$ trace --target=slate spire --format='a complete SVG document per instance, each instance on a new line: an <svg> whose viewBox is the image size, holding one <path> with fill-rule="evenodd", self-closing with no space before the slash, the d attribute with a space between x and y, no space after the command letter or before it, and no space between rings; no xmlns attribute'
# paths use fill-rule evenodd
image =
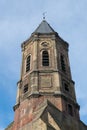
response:
<svg viewBox="0 0 87 130"><path fill-rule="evenodd" d="M34 32L34 33L47 34L51 33L55 33L54 29L48 24L46 20L43 19L43 20Z"/></svg>

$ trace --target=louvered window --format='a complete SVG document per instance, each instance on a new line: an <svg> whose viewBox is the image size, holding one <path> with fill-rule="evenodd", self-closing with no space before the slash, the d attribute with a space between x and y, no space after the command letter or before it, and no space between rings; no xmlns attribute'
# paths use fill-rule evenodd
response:
<svg viewBox="0 0 87 130"><path fill-rule="evenodd" d="M49 56L48 51L43 51L42 56L42 65L45 66L49 66Z"/></svg>
<svg viewBox="0 0 87 130"><path fill-rule="evenodd" d="M65 91L69 92L69 87L67 83L64 83L64 85Z"/></svg>
<svg viewBox="0 0 87 130"><path fill-rule="evenodd" d="M73 109L71 105L69 103L68 106L68 112L72 117L73 115Z"/></svg>
<svg viewBox="0 0 87 130"><path fill-rule="evenodd" d="M30 69L30 61L31 57L30 54L27 58L26 63L26 71L27 73Z"/></svg>
<svg viewBox="0 0 87 130"><path fill-rule="evenodd" d="M66 72L66 68L65 64L64 57L65 56L61 55L61 68L63 72Z"/></svg>
<svg viewBox="0 0 87 130"><path fill-rule="evenodd" d="M27 83L24 87L23 91L25 94L28 90L28 85Z"/></svg>

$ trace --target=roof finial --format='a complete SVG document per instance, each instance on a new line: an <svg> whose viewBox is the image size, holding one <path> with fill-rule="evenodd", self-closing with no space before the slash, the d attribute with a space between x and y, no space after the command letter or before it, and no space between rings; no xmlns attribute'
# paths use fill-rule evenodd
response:
<svg viewBox="0 0 87 130"><path fill-rule="evenodd" d="M45 20L45 16L47 15L45 15L46 13L45 11L43 14L43 20Z"/></svg>

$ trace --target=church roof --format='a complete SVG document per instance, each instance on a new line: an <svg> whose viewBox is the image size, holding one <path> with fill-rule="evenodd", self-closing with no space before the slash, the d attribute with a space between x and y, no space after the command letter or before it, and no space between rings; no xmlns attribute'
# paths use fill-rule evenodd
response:
<svg viewBox="0 0 87 130"><path fill-rule="evenodd" d="M51 33L55 33L54 29L48 24L46 20L43 20L34 32L35 33L47 34Z"/></svg>
<svg viewBox="0 0 87 130"><path fill-rule="evenodd" d="M87 130L87 126L81 121L76 119L73 117L69 115L67 117L67 114L65 114L62 112L57 108L55 108L57 107L48 100L46 100L38 107L37 112L36 110L33 114L35 115L33 116L37 118L32 121L35 121L31 123L33 124L34 123L35 125L35 122L37 126L37 123L36 122L40 119L44 122L47 127L48 128L51 130L59 130L57 129L65 130L69 129L70 130L81 130L79 129L83 130ZM43 128L46 130L47 130L47 129ZM43 127L42 125L41 128ZM50 126L51 128L48 127ZM36 130L38 130L37 128Z"/></svg>

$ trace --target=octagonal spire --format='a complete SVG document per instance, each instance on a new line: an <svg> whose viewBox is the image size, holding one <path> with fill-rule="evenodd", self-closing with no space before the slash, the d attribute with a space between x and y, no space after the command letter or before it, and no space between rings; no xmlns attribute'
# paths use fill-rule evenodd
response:
<svg viewBox="0 0 87 130"><path fill-rule="evenodd" d="M55 33L54 29L48 24L46 20L43 20L34 32L34 33L47 34L51 33Z"/></svg>

